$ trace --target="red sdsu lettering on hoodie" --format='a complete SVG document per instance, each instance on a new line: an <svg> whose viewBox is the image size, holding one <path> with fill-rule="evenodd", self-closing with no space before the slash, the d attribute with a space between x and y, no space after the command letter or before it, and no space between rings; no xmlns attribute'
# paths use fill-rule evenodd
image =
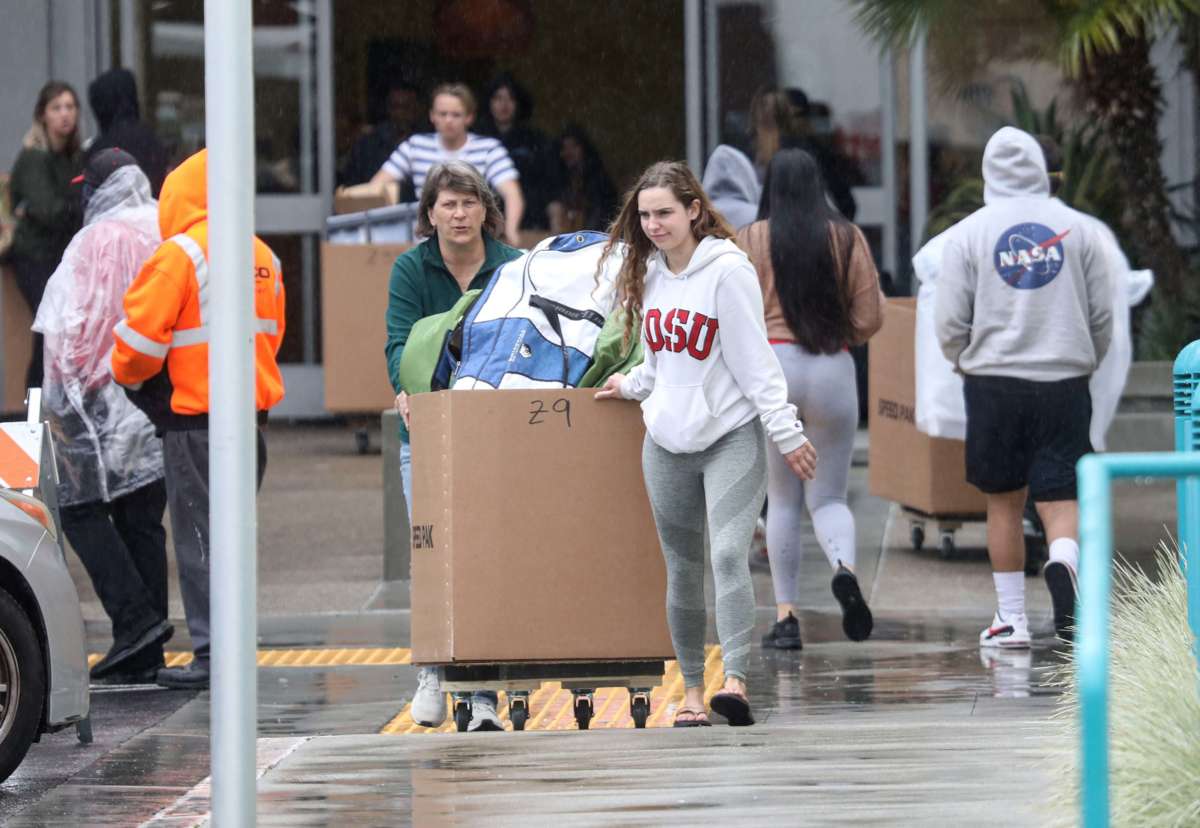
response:
<svg viewBox="0 0 1200 828"><path fill-rule="evenodd" d="M652 440L668 451L682 454L702 451L727 434L758 416L781 453L788 454L808 442L793 405L788 403L786 381L766 335L761 294L756 273L748 258L732 241L709 237L701 241L684 272L672 274L660 252L652 256L647 269L642 332L645 361L627 375L620 388L622 398L641 400L645 423Z"/></svg>

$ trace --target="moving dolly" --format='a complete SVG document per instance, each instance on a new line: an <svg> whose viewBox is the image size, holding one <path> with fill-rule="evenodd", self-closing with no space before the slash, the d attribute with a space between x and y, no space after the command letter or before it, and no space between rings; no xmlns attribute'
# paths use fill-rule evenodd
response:
<svg viewBox="0 0 1200 828"><path fill-rule="evenodd" d="M630 695L630 714L637 729L645 728L650 714L650 698L652 689L661 683L665 670L665 661L652 660L606 661L448 664L442 665L442 689L452 694L454 719L458 733L466 731L472 715L471 700L472 692L481 690L506 691L508 698L510 719L516 732L523 730L530 716L529 696L545 681L557 681L572 692L575 719L580 730L587 730L595 712L594 693L597 687L626 687Z"/></svg>
<svg viewBox="0 0 1200 828"><path fill-rule="evenodd" d="M909 523L909 535L913 551L920 551L925 545L927 539L927 526L933 523L937 533L937 552L943 560L961 559L965 554L955 546L955 533L966 523L986 523L986 514L964 513L942 514L930 514L901 504L902 510ZM1032 505L1027 505L1024 522L1025 562L1024 571L1027 576L1036 576L1048 557L1048 548L1043 526Z"/></svg>

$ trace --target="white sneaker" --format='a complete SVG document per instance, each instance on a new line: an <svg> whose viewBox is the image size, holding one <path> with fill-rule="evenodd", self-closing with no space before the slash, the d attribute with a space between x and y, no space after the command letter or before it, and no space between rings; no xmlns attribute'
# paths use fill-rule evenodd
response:
<svg viewBox="0 0 1200 828"><path fill-rule="evenodd" d="M484 699L477 696L472 699L472 717L468 726L468 732L497 731L503 731L504 727L496 711L494 703L489 699Z"/></svg>
<svg viewBox="0 0 1200 828"><path fill-rule="evenodd" d="M981 647L998 647L1008 649L1028 649L1031 643L1027 619L1024 614L1014 616L1006 619L997 611L990 627L986 628L981 632L979 640Z"/></svg>
<svg viewBox="0 0 1200 828"><path fill-rule="evenodd" d="M418 686L411 704L411 716L416 723L428 727L438 727L445 721L447 714L447 705L445 693L441 690L439 672L436 667L423 667L418 669Z"/></svg>

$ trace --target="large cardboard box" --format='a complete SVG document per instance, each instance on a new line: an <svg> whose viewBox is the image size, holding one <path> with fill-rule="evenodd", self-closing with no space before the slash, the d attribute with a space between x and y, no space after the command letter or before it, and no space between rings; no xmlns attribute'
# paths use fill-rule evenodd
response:
<svg viewBox="0 0 1200 828"><path fill-rule="evenodd" d="M359 212L398 204L399 186L396 182L384 182L379 184L364 184L338 188L334 195L333 213L337 215Z"/></svg>
<svg viewBox="0 0 1200 828"><path fill-rule="evenodd" d="M412 399L413 451L412 622L413 661L418 663L499 662L653 659L674 657L665 617L665 569L643 483L640 458L644 432L640 408L631 402L593 400L594 389L446 391L417 395Z"/></svg>
<svg viewBox="0 0 1200 828"><path fill-rule="evenodd" d="M389 276L396 257L408 249L409 245L345 245L321 243L321 262L322 343L325 391L325 407L328 411L354 413L375 412L392 407L395 396L389 380L384 352L386 341L386 316Z"/></svg>
<svg viewBox="0 0 1200 828"><path fill-rule="evenodd" d="M0 402L0 411L11 413L24 411L26 390L25 383L32 345L32 315L17 285L15 275L11 267L0 267L0 345L3 355L3 398Z"/></svg>
<svg viewBox="0 0 1200 828"><path fill-rule="evenodd" d="M964 445L962 441L930 437L917 430L915 423L915 381L914 340L916 325L916 306L913 298L887 300L883 327L869 343L869 489L872 494L933 515L972 515L985 513L986 505L983 494L965 481Z"/></svg>

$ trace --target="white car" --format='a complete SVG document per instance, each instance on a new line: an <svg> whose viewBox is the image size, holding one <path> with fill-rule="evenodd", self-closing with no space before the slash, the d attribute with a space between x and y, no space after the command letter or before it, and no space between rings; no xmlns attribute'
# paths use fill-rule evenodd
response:
<svg viewBox="0 0 1200 828"><path fill-rule="evenodd" d="M57 477L48 427L39 421L40 395L35 388L30 394L29 418L24 422L0 423L0 782L8 778L41 735L75 724L81 742L90 742L89 685L83 621L78 596L64 558L56 497Z"/></svg>

